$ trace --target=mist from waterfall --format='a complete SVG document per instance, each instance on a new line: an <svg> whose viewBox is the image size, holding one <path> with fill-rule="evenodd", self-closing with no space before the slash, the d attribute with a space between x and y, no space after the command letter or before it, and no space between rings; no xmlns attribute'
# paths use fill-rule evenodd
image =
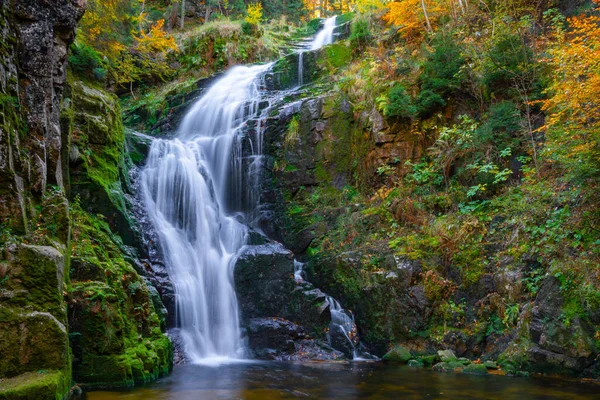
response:
<svg viewBox="0 0 600 400"><path fill-rule="evenodd" d="M142 173L142 187L145 206L159 236L168 271L176 292L176 320L182 338L185 355L192 363L203 363L244 356L240 332L238 306L233 283L233 269L237 255L247 241L247 230L242 205L247 192L243 186L241 130L249 120L260 116L259 103L261 99L261 77L270 68L270 64L250 67L239 66L233 68L210 88L188 111L174 139L157 139L153 141L145 168ZM253 152L261 152L258 142L253 148ZM255 141L263 142L259 136Z"/></svg>

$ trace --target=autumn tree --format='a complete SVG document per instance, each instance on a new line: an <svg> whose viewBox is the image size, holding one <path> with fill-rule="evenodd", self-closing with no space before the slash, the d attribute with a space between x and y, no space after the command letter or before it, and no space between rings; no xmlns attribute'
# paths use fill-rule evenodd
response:
<svg viewBox="0 0 600 400"><path fill-rule="evenodd" d="M248 5L247 10L247 14L245 18L245 21L250 24L255 25L259 25L262 19L263 15L263 11L262 4L257 2L258 3L252 3Z"/></svg>
<svg viewBox="0 0 600 400"><path fill-rule="evenodd" d="M395 1L388 4L388 13L384 16L384 20L390 24L398 27L400 32L408 39L414 39L420 36L424 31L432 32L439 18L449 12L449 4L444 0L403 0L401 1Z"/></svg>
<svg viewBox="0 0 600 400"><path fill-rule="evenodd" d="M560 26L556 28L556 41L549 51L550 57L544 61L550 66L552 80L547 90L548 98L542 102L542 109L547 113L545 129L549 140L548 150L553 159L559 159L585 176L596 175L600 172L600 16L575 17L568 20L569 32Z"/></svg>

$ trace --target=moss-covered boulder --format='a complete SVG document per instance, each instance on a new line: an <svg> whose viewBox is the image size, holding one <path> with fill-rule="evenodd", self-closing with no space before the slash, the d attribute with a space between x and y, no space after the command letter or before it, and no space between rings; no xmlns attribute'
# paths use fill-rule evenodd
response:
<svg viewBox="0 0 600 400"><path fill-rule="evenodd" d="M485 365L483 364L475 364L473 363L468 365L464 368L462 372L465 374L476 375L488 375L488 371Z"/></svg>
<svg viewBox="0 0 600 400"><path fill-rule="evenodd" d="M85 211L94 214L101 214L105 216L111 227L122 239L126 245L142 248L141 240L137 225L128 211L124 190L128 183L125 159L125 135L121 117L120 103L116 96L98 88L92 87L80 81L71 80L66 95L69 100L64 102L62 113L65 128L70 130L69 134L72 139L69 153L70 167L70 197L72 201L78 199Z"/></svg>
<svg viewBox="0 0 600 400"><path fill-rule="evenodd" d="M51 370L57 371L61 378L55 382L55 389L53 395L63 395L70 388L70 356L68 342L66 304L63 298L66 290L68 279L65 275L65 259L63 254L54 247L21 244L6 247L7 260L0 262L0 269L4 275L0 289L0 377L12 378L29 372ZM23 380L16 380L11 384L15 393L20 393Z"/></svg>
<svg viewBox="0 0 600 400"><path fill-rule="evenodd" d="M442 362L446 362L457 361L457 357L456 356L452 350L438 350L438 355Z"/></svg>
<svg viewBox="0 0 600 400"><path fill-rule="evenodd" d="M411 352L406 348L400 345L396 345L385 354L382 358L385 361L404 363L406 363L413 358Z"/></svg>
<svg viewBox="0 0 600 400"><path fill-rule="evenodd" d="M76 382L88 388L111 387L126 387L151 381L169 372L172 367L172 343L161 330L162 324L155 307L160 301L150 291L145 281L124 258L119 246L119 238L113 234L105 221L91 216L76 206L73 211L75 225L73 234L75 243L72 249L73 266L72 299L70 306L70 333L73 352L73 376Z"/></svg>
<svg viewBox="0 0 600 400"><path fill-rule="evenodd" d="M65 382L70 382L70 377L65 377L64 373L60 371L47 371L42 371L25 373L10 379L0 379L0 400L62 400L67 392L64 391Z"/></svg>

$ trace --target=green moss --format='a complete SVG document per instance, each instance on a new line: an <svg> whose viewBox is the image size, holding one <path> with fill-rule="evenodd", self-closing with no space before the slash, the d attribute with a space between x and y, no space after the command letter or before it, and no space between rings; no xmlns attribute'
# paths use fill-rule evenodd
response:
<svg viewBox="0 0 600 400"><path fill-rule="evenodd" d="M72 249L73 269L72 274L73 284L71 310L71 334L74 359L74 377L77 382L87 387L125 387L153 380L169 372L172 367L172 344L161 331L161 322L153 304L160 299L153 299L144 281L123 257L118 244L120 239L115 236L105 222L84 212L76 204L72 212L75 225L74 233L75 243Z"/></svg>
<svg viewBox="0 0 600 400"><path fill-rule="evenodd" d="M71 382L61 371L49 371L29 372L10 379L0 379L0 399L13 400L63 400L67 396L70 386L64 382Z"/></svg>
<svg viewBox="0 0 600 400"><path fill-rule="evenodd" d="M323 48L319 53L317 61L319 67L330 72L332 72L349 64L352 59L352 50L346 41L340 41L342 42L337 42Z"/></svg>
<svg viewBox="0 0 600 400"><path fill-rule="evenodd" d="M476 364L472 363L467 366L463 369L463 373L465 374L476 375L488 375L488 371L485 365L481 364Z"/></svg>
<svg viewBox="0 0 600 400"><path fill-rule="evenodd" d="M390 361L395 362L406 363L414 357L412 355L408 349L400 345L396 345L387 353L381 358L385 361Z"/></svg>

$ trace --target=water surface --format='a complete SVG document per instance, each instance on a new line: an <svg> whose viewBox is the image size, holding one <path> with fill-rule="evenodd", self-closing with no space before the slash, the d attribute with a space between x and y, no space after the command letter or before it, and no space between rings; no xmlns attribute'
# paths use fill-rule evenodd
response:
<svg viewBox="0 0 600 400"><path fill-rule="evenodd" d="M474 376L450 373L437 373L425 368L412 368L404 366L392 366L379 363L306 363L302 364L267 362L249 362L222 365L217 367L190 365L176 367L172 374L152 384L126 392L93 392L88 394L88 400L131 400L246 399L250 400L311 398L318 399L517 399L583 399L600 398L600 384L545 378L516 378L500 376Z"/></svg>

